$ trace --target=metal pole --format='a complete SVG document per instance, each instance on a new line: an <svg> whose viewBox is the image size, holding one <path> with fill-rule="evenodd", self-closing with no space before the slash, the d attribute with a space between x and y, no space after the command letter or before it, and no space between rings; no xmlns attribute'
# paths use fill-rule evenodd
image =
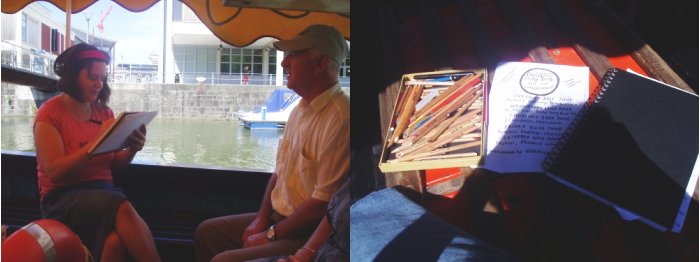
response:
<svg viewBox="0 0 700 262"><path fill-rule="evenodd" d="M167 26L168 19L167 16L167 6L168 0L164 0L163 3L163 8L164 12L163 17L164 17L163 26L163 36L162 57L161 61L162 65L162 76L161 83L166 83L166 66L167 58L166 53Z"/></svg>
<svg viewBox="0 0 700 262"><path fill-rule="evenodd" d="M66 0L66 11L65 9L66 15L66 26L65 39L65 43L64 50L70 47L70 40L71 22L72 4L72 0Z"/></svg>
<svg viewBox="0 0 700 262"><path fill-rule="evenodd" d="M88 11L84 11L83 14L85 18L87 23L86 38L86 43L90 44L89 43L90 31L89 21L90 22L92 15L92 13Z"/></svg>

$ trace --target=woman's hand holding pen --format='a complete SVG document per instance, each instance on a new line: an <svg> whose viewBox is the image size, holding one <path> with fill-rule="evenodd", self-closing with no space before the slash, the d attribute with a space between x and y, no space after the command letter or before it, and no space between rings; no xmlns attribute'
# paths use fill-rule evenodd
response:
<svg viewBox="0 0 700 262"><path fill-rule="evenodd" d="M127 139L126 143L128 147L133 151L131 152L137 152L142 150L145 144L146 138L146 134L147 130L145 125L141 125L138 129L134 130L131 134Z"/></svg>
<svg viewBox="0 0 700 262"><path fill-rule="evenodd" d="M100 121L92 119L89 119L89 122L91 122L95 124L100 125L100 135L99 135L92 139L89 143L89 144L85 147L86 153L89 148L92 148L94 144L98 141L100 136L108 130L110 126L114 123L115 119L114 118L103 121Z"/></svg>

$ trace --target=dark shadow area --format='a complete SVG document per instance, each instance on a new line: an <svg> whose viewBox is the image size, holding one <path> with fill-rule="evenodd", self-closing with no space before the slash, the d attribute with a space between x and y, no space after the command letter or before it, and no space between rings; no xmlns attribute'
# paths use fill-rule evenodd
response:
<svg viewBox="0 0 700 262"><path fill-rule="evenodd" d="M489 171L496 194L503 206L508 234L512 252L527 261L589 261L610 259L617 261L693 261L698 257L698 252L677 239L693 239L697 243L697 232L691 230L697 227L697 200L692 201L683 231L679 234L657 230L639 220L625 221L611 205L622 207L638 214L652 222L670 229L673 225L684 197L687 178L679 178L658 167L639 146L626 126L613 120L608 112L601 107L592 107L585 116L573 120L575 128L564 132L564 140L559 140L545 160L545 169L557 177L565 179L569 183L561 183L541 173L524 173L500 174ZM554 115L573 109L560 106L554 106L539 110L524 110L518 113L512 123L526 123L525 129L515 129L503 131L518 137L523 130L540 130L530 121L534 117ZM515 152L510 145L497 145L493 151L508 153ZM519 142L528 143L538 141L531 136ZM581 189L596 196L582 193Z"/></svg>
<svg viewBox="0 0 700 262"><path fill-rule="evenodd" d="M650 1L641 1L605 0L609 5L657 52L692 88L697 94L698 90L698 33L698 1L682 0L673 0L660 2Z"/></svg>
<svg viewBox="0 0 700 262"><path fill-rule="evenodd" d="M441 260L460 261L516 261L516 259L499 248L477 238L453 226L421 206L421 196L409 189L398 186L371 193L351 206L351 256L374 261L437 261Z"/></svg>
<svg viewBox="0 0 700 262"><path fill-rule="evenodd" d="M458 186L445 194L430 193L434 189L429 187L422 203L427 209L441 218L465 232L494 245L512 254L522 258L507 231L507 218L510 214L504 214L493 186L494 174L487 170L477 168L462 173L463 180L455 179L460 181ZM454 183L450 181L446 183Z"/></svg>
<svg viewBox="0 0 700 262"><path fill-rule="evenodd" d="M559 1L545 0L510 0L490 1L456 0L427 1L419 0L407 1L385 0L372 3L353 3L358 19L352 21L356 39L371 41L370 58L374 63L361 65L372 65L380 69L374 73L380 75L377 91L381 93L389 85L398 80L401 74L431 71L449 68L457 69L480 68L494 69L498 62L519 60L528 56L535 62L561 62L557 54L550 54L537 49L571 45L593 71L602 73L614 63L607 58L630 55L652 75L663 74L663 70L656 68L654 57L640 49L647 43L670 64L668 55L677 52L697 52L698 41L696 33L676 33L668 28L688 28L688 32L697 32L697 1L674 1L670 4L664 2L599 0ZM687 84L697 91L697 76L693 79L686 79L685 73L679 73ZM697 67L697 54L693 63L687 63L683 66L692 66L687 71Z"/></svg>
<svg viewBox="0 0 700 262"><path fill-rule="evenodd" d="M687 182L692 171L692 162L690 170L663 170L653 162L647 152L642 151L626 126L613 120L607 110L595 106L578 125L576 130L569 137L568 142L558 145L558 149L549 164L548 172L624 208L643 216L666 228L672 228L686 190ZM687 167L683 156L693 152L682 151L676 154L676 168ZM659 136L668 136L673 134L655 134ZM684 141L684 143L693 143L693 141ZM664 159L655 159L657 162Z"/></svg>
<svg viewBox="0 0 700 262"><path fill-rule="evenodd" d="M363 1L352 1L353 17L360 17L364 19L353 19L351 30L354 39L361 39L361 41L352 41L353 55L353 63L357 65L353 69L353 81L351 89L351 136L350 146L351 156L350 175L352 179L351 195L353 199L358 199L374 191L385 187L384 175L379 172L378 166L381 149L381 141L379 115L379 103L377 93L377 85L384 76L382 71L377 63L385 60L376 58L382 56L382 49L378 49L376 45L381 43L372 31L378 24L376 19L378 9L370 8L370 4ZM381 7L381 2L376 4Z"/></svg>
<svg viewBox="0 0 700 262"><path fill-rule="evenodd" d="M696 261L698 257L697 247L698 241L698 201L693 199L687 212L685 223L680 233L662 232L639 221L625 221L616 210L541 173L516 173L502 174L483 169L475 169L463 179L463 184L456 194L447 196L426 193L421 196L423 206L432 213L478 239L488 242L525 261ZM611 120L607 112L601 112L602 116L589 132L594 139L586 140L586 150L574 150L574 156L557 165L570 165L567 172L559 172L560 176L596 193L615 203L656 221L662 219L673 221L677 214L681 196L685 195L685 188L663 172L640 150L625 127ZM544 111L561 112L562 108L550 107ZM551 114L546 112L534 111L529 114ZM409 245L399 241L395 244Z"/></svg>

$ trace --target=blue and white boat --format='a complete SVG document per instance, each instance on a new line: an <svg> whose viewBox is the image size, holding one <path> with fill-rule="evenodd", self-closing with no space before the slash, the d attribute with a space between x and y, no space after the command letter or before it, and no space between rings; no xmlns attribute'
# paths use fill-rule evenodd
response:
<svg viewBox="0 0 700 262"><path fill-rule="evenodd" d="M273 92L263 105L250 112L242 112L237 115L241 125L250 129L271 129L284 128L284 127L291 112L297 105L302 98L289 89L276 89Z"/></svg>

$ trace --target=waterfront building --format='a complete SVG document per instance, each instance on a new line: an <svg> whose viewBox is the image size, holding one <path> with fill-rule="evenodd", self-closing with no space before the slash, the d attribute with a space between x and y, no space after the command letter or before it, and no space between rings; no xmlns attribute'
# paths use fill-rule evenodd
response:
<svg viewBox="0 0 700 262"><path fill-rule="evenodd" d="M54 78L56 77L53 71L53 64L57 56L67 48L65 44L66 30L65 21L61 22L56 21L51 17L53 12L43 4L29 4L19 12L12 14L2 13L1 56L1 61L3 65L25 70L37 74ZM92 34L88 35L85 31L71 28L70 39L71 45L77 43L88 42L93 45L114 57L116 41ZM111 68L115 69L112 63Z"/></svg>
<svg viewBox="0 0 700 262"><path fill-rule="evenodd" d="M240 84L285 86L281 64L284 53L273 48L272 43L277 39L264 37L245 47L231 46L220 40L206 27L190 8L179 1L165 0L167 9L166 25L165 58L160 64L159 71L165 78L165 83L174 83L176 74L179 75L180 83L197 83L197 78L203 79L208 84ZM349 88L350 74L350 56L341 64L341 85ZM249 81L244 80L247 73L249 77Z"/></svg>

